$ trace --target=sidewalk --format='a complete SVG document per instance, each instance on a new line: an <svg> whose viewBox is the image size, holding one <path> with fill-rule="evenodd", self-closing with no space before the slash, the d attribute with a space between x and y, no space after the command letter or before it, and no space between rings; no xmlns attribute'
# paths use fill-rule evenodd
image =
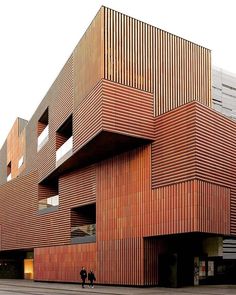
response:
<svg viewBox="0 0 236 295"><path fill-rule="evenodd" d="M99 285L92 289L88 288L88 286L83 290L80 284L57 283L37 282L25 280L6 280L2 279L0 282L0 294L4 294L4 291L11 291L15 294L19 293L22 294L64 294L101 294L128 295L137 294L147 295L145 294L151 295L158 294L169 295L173 294L180 295L189 295L187 294L196 295L200 294L205 295L211 295L236 294L236 286L229 285L209 286L188 287L175 289L155 287L149 288L134 288L130 287L110 286L103 286Z"/></svg>

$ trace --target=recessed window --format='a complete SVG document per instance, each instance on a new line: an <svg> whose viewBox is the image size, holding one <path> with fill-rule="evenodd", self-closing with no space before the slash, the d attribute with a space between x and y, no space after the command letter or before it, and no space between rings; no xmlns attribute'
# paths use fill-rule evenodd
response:
<svg viewBox="0 0 236 295"><path fill-rule="evenodd" d="M48 107L38 121L37 129L38 135L37 149L38 151L45 145L48 140L49 134L49 126L48 121L49 123L48 112Z"/></svg>
<svg viewBox="0 0 236 295"><path fill-rule="evenodd" d="M12 179L11 170L11 161L10 161L7 166L7 181L10 181Z"/></svg>
<svg viewBox="0 0 236 295"><path fill-rule="evenodd" d="M72 126L72 114L62 125L57 131L56 134L56 165L58 166L72 155L73 145Z"/></svg>
<svg viewBox="0 0 236 295"><path fill-rule="evenodd" d="M58 210L59 202L58 185L58 181L54 182L50 182L49 184L39 184L38 191L38 209L40 214L49 213Z"/></svg>
<svg viewBox="0 0 236 295"><path fill-rule="evenodd" d="M71 209L71 242L74 243L82 243L95 242L96 240L96 204L92 204L83 206Z"/></svg>

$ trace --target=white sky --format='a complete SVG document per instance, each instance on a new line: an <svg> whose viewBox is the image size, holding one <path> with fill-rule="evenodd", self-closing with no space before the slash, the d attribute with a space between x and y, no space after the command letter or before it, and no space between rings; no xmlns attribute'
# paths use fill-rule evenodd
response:
<svg viewBox="0 0 236 295"><path fill-rule="evenodd" d="M14 0L0 0L0 145L1 147L16 117L20 117L29 120L38 106L81 37L101 6L104 5L182 37L199 44L212 50L212 61L214 65L236 73L236 0L230 0L119 0Z"/></svg>

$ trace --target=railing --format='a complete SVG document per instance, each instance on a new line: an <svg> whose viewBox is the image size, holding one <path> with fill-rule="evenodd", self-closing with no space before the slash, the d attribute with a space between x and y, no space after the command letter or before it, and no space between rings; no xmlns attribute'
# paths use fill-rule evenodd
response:
<svg viewBox="0 0 236 295"><path fill-rule="evenodd" d="M56 152L56 161L58 161L65 155L70 151L72 151L73 145L73 136L71 136Z"/></svg>
<svg viewBox="0 0 236 295"><path fill-rule="evenodd" d="M49 132L49 125L47 125L40 135L38 137L38 143L37 150L39 151L45 144L48 140Z"/></svg>
<svg viewBox="0 0 236 295"><path fill-rule="evenodd" d="M51 197L39 200L38 205L38 209L40 210L49 208L54 207L59 205L59 195L54 195L56 196L51 196Z"/></svg>
<svg viewBox="0 0 236 295"><path fill-rule="evenodd" d="M87 224L89 225L84 225L73 227L71 227L71 238L89 237L94 237L96 234L96 224Z"/></svg>
<svg viewBox="0 0 236 295"><path fill-rule="evenodd" d="M7 181L10 181L12 178L11 172L7 177Z"/></svg>

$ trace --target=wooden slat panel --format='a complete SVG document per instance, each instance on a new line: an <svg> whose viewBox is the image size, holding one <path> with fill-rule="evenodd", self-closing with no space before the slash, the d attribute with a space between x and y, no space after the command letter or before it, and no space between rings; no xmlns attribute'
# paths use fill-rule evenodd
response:
<svg viewBox="0 0 236 295"><path fill-rule="evenodd" d="M143 285L144 280L143 275L143 238L122 238L124 239L108 240L104 241L98 244L97 271L98 276L100 281L104 284L138 285Z"/></svg>
<svg viewBox="0 0 236 295"><path fill-rule="evenodd" d="M186 181L195 178L219 185L229 187L231 191L231 203L230 207L231 225L231 234L236 234L236 221L235 217L236 211L236 200L235 175L236 165L235 156L236 144L236 127L235 122L198 103L191 103L156 118L156 131L155 135L156 139L152 146L152 185L154 189L159 186L166 185L176 182Z"/></svg>
<svg viewBox="0 0 236 295"><path fill-rule="evenodd" d="M157 117L155 121L155 140L152 146L152 187L155 188L158 186L164 185L178 181L182 181L190 179L195 176L195 113L194 108L189 105L174 110L162 116Z"/></svg>
<svg viewBox="0 0 236 295"><path fill-rule="evenodd" d="M52 247L36 248L34 252L34 279L41 281L52 281L73 282L77 283L81 281L80 274L80 270L82 266L86 266L87 270L93 269L96 275L97 271L96 254L96 244L92 243L90 244L82 244ZM66 257L66 259L62 259L62 257Z"/></svg>
<svg viewBox="0 0 236 295"><path fill-rule="evenodd" d="M200 46L166 32L107 8L105 8L105 14L104 27L105 33L105 79L124 84L139 89L154 93L155 105L154 114L159 115L188 102L195 100L211 107L211 68L210 64L211 60L210 51ZM122 35L120 27L123 26ZM124 63L124 67L120 66Z"/></svg>
<svg viewBox="0 0 236 295"><path fill-rule="evenodd" d="M121 85L103 80L103 96L102 100L103 110L103 119L102 117L103 130L141 137L149 139L153 138L153 103L152 94L132 88Z"/></svg>
<svg viewBox="0 0 236 295"><path fill-rule="evenodd" d="M39 170L39 180L41 181L55 169L56 165L56 131L72 113L73 109L73 101L74 97L73 92L73 56L70 57L45 97L38 107L35 113L29 122L26 129L26 173L35 170ZM38 153L37 149L37 132L38 120L48 107L49 113L49 140Z"/></svg>
<svg viewBox="0 0 236 295"><path fill-rule="evenodd" d="M115 83L105 80L101 80L94 88L89 95L85 98L74 112L73 120L74 142L73 148L74 152L78 150L82 147L102 130L117 133L144 138L152 139L153 135L153 116L152 112L153 108L153 102L152 95L149 93Z"/></svg>
<svg viewBox="0 0 236 295"><path fill-rule="evenodd" d="M157 210L158 214L153 216L153 219L150 220L150 224L153 224L152 232L148 233L152 235L159 235L189 232L201 232L226 234L230 234L230 188L198 180L192 180L184 182L161 187L153 191L153 200L150 204L151 207Z"/></svg>
<svg viewBox="0 0 236 295"><path fill-rule="evenodd" d="M235 184L236 156L236 123L229 119L208 108L204 108L202 105L198 104L196 106L196 176L205 180L231 187L231 209L230 213L231 219L231 234L236 234L236 188Z"/></svg>
<svg viewBox="0 0 236 295"><path fill-rule="evenodd" d="M68 173L63 176L59 179L59 189L61 204L62 209L77 207L83 205L90 204L96 202L96 196L95 192L96 188L96 183L95 166L90 166L83 169Z"/></svg>
<svg viewBox="0 0 236 295"><path fill-rule="evenodd" d="M73 52L74 63L77 65L74 68L74 108L78 107L80 103L88 94L91 90L104 76L104 8L102 7L81 39L77 46Z"/></svg>
<svg viewBox="0 0 236 295"><path fill-rule="evenodd" d="M80 104L77 109L74 110L73 119L73 140L74 142L73 147L73 151L76 151L84 145L90 140L98 133L102 130L102 81L100 81L89 94Z"/></svg>
<svg viewBox="0 0 236 295"><path fill-rule="evenodd" d="M126 153L106 161L100 163L97 167L97 201L97 232L98 258L98 268L99 276L104 283L115 284L129 284L142 285L144 280L143 275L143 241L141 237L144 227L144 220L143 215L145 204L145 200L150 198L150 181L151 177L150 170L150 147L143 147L132 152ZM133 269L137 269L134 275Z"/></svg>
<svg viewBox="0 0 236 295"><path fill-rule="evenodd" d="M0 187L1 204L0 209L0 223L2 226L2 250L11 249L28 248L31 244L33 247L36 243L35 234L36 234L35 230L37 227L37 223L36 216L35 212L37 211L37 195L38 191L37 186L37 173L33 172L27 176L19 177Z"/></svg>
<svg viewBox="0 0 236 295"><path fill-rule="evenodd" d="M25 129L23 130L22 131L21 120L25 126L27 121L26 121L20 118L17 118L14 123L7 137L6 142L6 151L7 153L6 158L4 162L6 161L7 165L1 168L6 171L8 163L11 162L11 173L12 179L17 177L17 176L21 174L25 167L25 162L26 136ZM18 167L18 163L19 161L22 156L24 157L23 165L19 168ZM6 178L1 182L6 182ZM21 131L21 133L18 132Z"/></svg>

